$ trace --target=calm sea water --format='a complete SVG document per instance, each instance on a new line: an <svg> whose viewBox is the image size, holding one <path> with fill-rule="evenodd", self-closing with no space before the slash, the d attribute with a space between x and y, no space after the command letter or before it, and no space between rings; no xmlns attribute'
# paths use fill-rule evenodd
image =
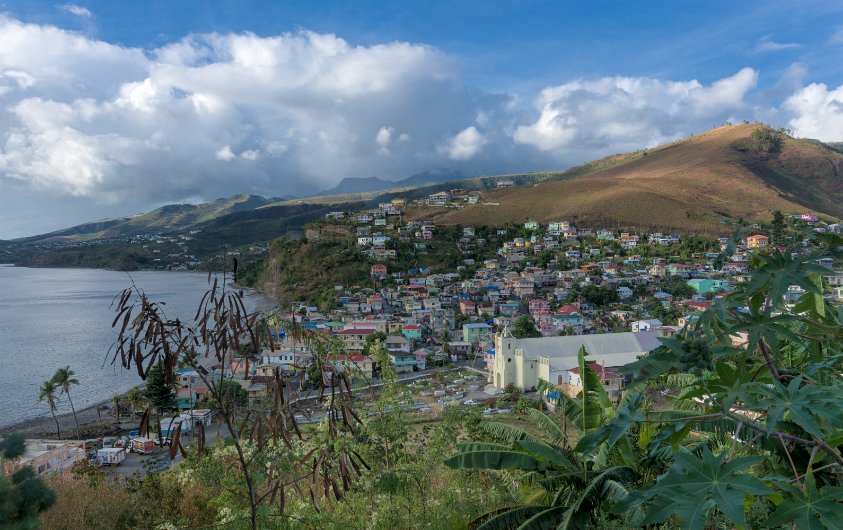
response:
<svg viewBox="0 0 843 530"><path fill-rule="evenodd" d="M0 265L0 427L49 414L48 405L37 402L41 382L50 378L57 368L70 365L81 385L72 387L71 394L77 410L107 400L139 383L137 374L112 365L108 352L117 335L110 326L114 314L111 305L116 295L133 281L154 300L166 302L167 316L191 321L202 295L208 287L207 274L170 272L134 272L130 275L124 272L84 269L32 269ZM69 402L63 397L59 404L60 413L70 412ZM246 304L254 308L255 300L250 299Z"/></svg>

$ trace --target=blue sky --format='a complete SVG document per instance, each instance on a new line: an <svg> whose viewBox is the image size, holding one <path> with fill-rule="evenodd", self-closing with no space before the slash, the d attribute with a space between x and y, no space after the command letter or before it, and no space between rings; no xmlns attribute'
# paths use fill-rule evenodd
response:
<svg viewBox="0 0 843 530"><path fill-rule="evenodd" d="M548 1L474 2L275 2L235 1L59 2L0 2L0 197L9 207L0 212L0 238L18 237L105 216L133 213L169 202L199 201L242 192L270 195L305 194L332 186L344 176L396 178L443 167L471 174L562 168L610 153L656 145L732 120L759 120L792 129L796 135L831 141L843 140L843 5L838 2L552 2Z"/></svg>

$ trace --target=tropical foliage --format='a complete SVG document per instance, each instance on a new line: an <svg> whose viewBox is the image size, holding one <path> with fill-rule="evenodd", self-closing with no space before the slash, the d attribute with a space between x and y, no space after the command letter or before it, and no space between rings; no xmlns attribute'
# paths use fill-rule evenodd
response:
<svg viewBox="0 0 843 530"><path fill-rule="evenodd" d="M0 528L24 530L39 528L39 522L38 515L52 505L55 501L55 495L35 473L33 469L27 466L19 468L8 476L6 470L5 461L13 461L24 455L26 449L24 434L17 433L0 440Z"/></svg>
<svg viewBox="0 0 843 530"><path fill-rule="evenodd" d="M699 320L696 327L668 340L653 353L621 370L634 380L616 404L610 402L596 373L588 366L586 352L580 351L579 361L584 390L573 399L546 382L539 390L558 397L552 400L565 419L564 428L539 411L530 411L547 436L539 437L503 426L489 425L507 444L469 443L459 445L459 453L445 462L453 468L498 470L537 490L530 500L484 516L481 528L538 528L635 527L663 523L697 530L718 525L738 527L838 528L843 516L841 477L843 473L843 383L840 369L843 358L843 310L823 299L822 275L828 271L814 263L820 255L796 257L775 253L757 256L751 281L720 299ZM666 403L654 397L670 378L683 382ZM787 304L785 294L793 284L805 291L796 304ZM841 240L829 237L826 241L837 247Z"/></svg>

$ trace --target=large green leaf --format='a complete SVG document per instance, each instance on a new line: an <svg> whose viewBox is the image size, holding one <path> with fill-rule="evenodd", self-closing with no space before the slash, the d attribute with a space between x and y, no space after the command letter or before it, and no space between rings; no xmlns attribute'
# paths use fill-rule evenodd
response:
<svg viewBox="0 0 843 530"><path fill-rule="evenodd" d="M734 404L744 396L746 391L746 386L751 380L752 376L744 362L736 365L720 360L715 366L714 372L705 379L699 381L680 396L680 399L688 399L699 398L709 406L716 405L718 409L725 412L730 410Z"/></svg>
<svg viewBox="0 0 843 530"><path fill-rule="evenodd" d="M812 256L801 256L795 259L790 255L777 252L771 255L760 257L762 264L753 272L752 280L746 288L746 293L750 296L758 292L763 292L777 305L781 303L782 298L791 285L797 285L806 291L821 294L821 291L808 275L812 273L826 274L828 270L810 261L816 258Z"/></svg>
<svg viewBox="0 0 843 530"><path fill-rule="evenodd" d="M620 481L631 480L635 474L631 469L620 466L615 466L605 469L596 474L589 476L586 484L565 512L561 522L558 527L560 530L577 529L586 529L596 510L605 502L613 502L626 495L627 490Z"/></svg>
<svg viewBox="0 0 843 530"><path fill-rule="evenodd" d="M574 464L560 451L556 448L548 445L544 443L527 440L522 440L514 443L516 447L532 456L538 460L543 460L563 469L567 470L571 470L575 469Z"/></svg>
<svg viewBox="0 0 843 530"><path fill-rule="evenodd" d="M519 469L527 471L539 471L547 469L549 464L545 461L523 452L512 450L479 450L460 453L444 461L448 467L459 469L488 469L492 470L513 469Z"/></svg>
<svg viewBox="0 0 843 530"><path fill-rule="evenodd" d="M563 506L554 506L540 512L533 516L518 527L518 530L547 530L556 527L558 522L567 508Z"/></svg>
<svg viewBox="0 0 843 530"><path fill-rule="evenodd" d="M483 524L476 529L478 530L511 530L518 527L535 515L543 512L551 508L551 506L531 505L532 506L518 507L504 510L492 517Z"/></svg>
<svg viewBox="0 0 843 530"><path fill-rule="evenodd" d="M650 488L633 492L618 503L615 508L616 512L627 513L638 508L647 501L651 502L643 522L649 524L663 521L675 515L680 518L683 528L704 529L710 512L714 507L739 526L745 526L744 503L748 495L765 495L773 493L761 480L744 471L764 459L757 457L739 457L727 461L725 453L715 456L705 446L699 458L686 448L682 448L674 455L674 465Z"/></svg>
<svg viewBox="0 0 843 530"><path fill-rule="evenodd" d="M822 437L824 429L821 423L826 421L831 425L840 425L843 421L843 389L839 386L831 386L804 384L803 375L792 379L786 387L774 379L771 384L753 384L747 388L748 400L753 408L767 409L766 428L771 431L775 430L778 423L788 418L814 437Z"/></svg>
<svg viewBox="0 0 843 530"><path fill-rule="evenodd" d="M579 374L582 381L583 389L575 398L581 403L581 412L578 426L584 434L602 425L605 414L612 409L612 404L597 374L591 367L586 359L587 353L582 345L578 353Z"/></svg>
<svg viewBox="0 0 843 530"><path fill-rule="evenodd" d="M817 488L813 475L809 474L805 479L805 492L794 486L790 485L785 490L788 494L766 523L770 526L782 525L789 526L794 524L801 530L818 530L822 529L843 530L843 488L827 486L820 489Z"/></svg>
<svg viewBox="0 0 843 530"><path fill-rule="evenodd" d="M555 420L543 412L532 408L527 410L527 416L542 429L546 435L549 443L559 446L562 446L567 440L567 435L556 422Z"/></svg>
<svg viewBox="0 0 843 530"><path fill-rule="evenodd" d="M580 439L576 449L585 457L593 453L599 445L605 442L609 448L614 447L618 440L627 433L632 424L644 421L646 417L642 408L645 401L643 388L625 392L624 399L618 408L614 417Z"/></svg>
<svg viewBox="0 0 843 530"><path fill-rule="evenodd" d="M678 338L674 337L667 339L661 339L662 345L640 359L619 368L619 373L633 375L640 380L648 380L668 372L678 366L682 355L681 344Z"/></svg>
<svg viewBox="0 0 843 530"><path fill-rule="evenodd" d="M771 350L778 351L779 339L786 339L795 344L802 344L802 340L788 327L798 319L793 316L784 314L772 315L765 311L751 311L747 313L743 312L739 314L737 322L730 327L725 333L730 336L743 332L747 333L747 351L756 351L762 339Z"/></svg>
<svg viewBox="0 0 843 530"><path fill-rule="evenodd" d="M483 427L485 431L497 438L512 442L519 440L529 440L541 442L541 438L514 426L499 422L488 421L483 423Z"/></svg>

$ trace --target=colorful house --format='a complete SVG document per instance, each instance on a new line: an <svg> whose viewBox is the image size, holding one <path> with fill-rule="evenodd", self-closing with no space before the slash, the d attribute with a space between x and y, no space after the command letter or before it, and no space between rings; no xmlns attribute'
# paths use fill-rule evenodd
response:
<svg viewBox="0 0 843 530"><path fill-rule="evenodd" d="M769 243L769 239L766 235L756 234L746 237L746 244L747 248L752 249L757 249L766 247Z"/></svg>
<svg viewBox="0 0 843 530"><path fill-rule="evenodd" d="M410 353L390 351L389 354L390 360L395 371L398 373L412 372L417 366L417 360L415 355Z"/></svg>
<svg viewBox="0 0 843 530"><path fill-rule="evenodd" d="M422 331L420 326L413 324L407 324L402 327L401 332L403 336L409 340L421 340L422 335Z"/></svg>
<svg viewBox="0 0 843 530"><path fill-rule="evenodd" d="M375 264L371 266L370 273L372 277L383 278L387 276L388 272L387 266L383 264Z"/></svg>
<svg viewBox="0 0 843 530"><path fill-rule="evenodd" d="M729 286L728 282L724 280L706 279L692 279L686 283L699 294L705 294L722 292L728 290Z"/></svg>
<svg viewBox="0 0 843 530"><path fill-rule="evenodd" d="M483 323L468 323L463 325L463 341L473 344L477 344L491 339L492 329L490 325Z"/></svg>

